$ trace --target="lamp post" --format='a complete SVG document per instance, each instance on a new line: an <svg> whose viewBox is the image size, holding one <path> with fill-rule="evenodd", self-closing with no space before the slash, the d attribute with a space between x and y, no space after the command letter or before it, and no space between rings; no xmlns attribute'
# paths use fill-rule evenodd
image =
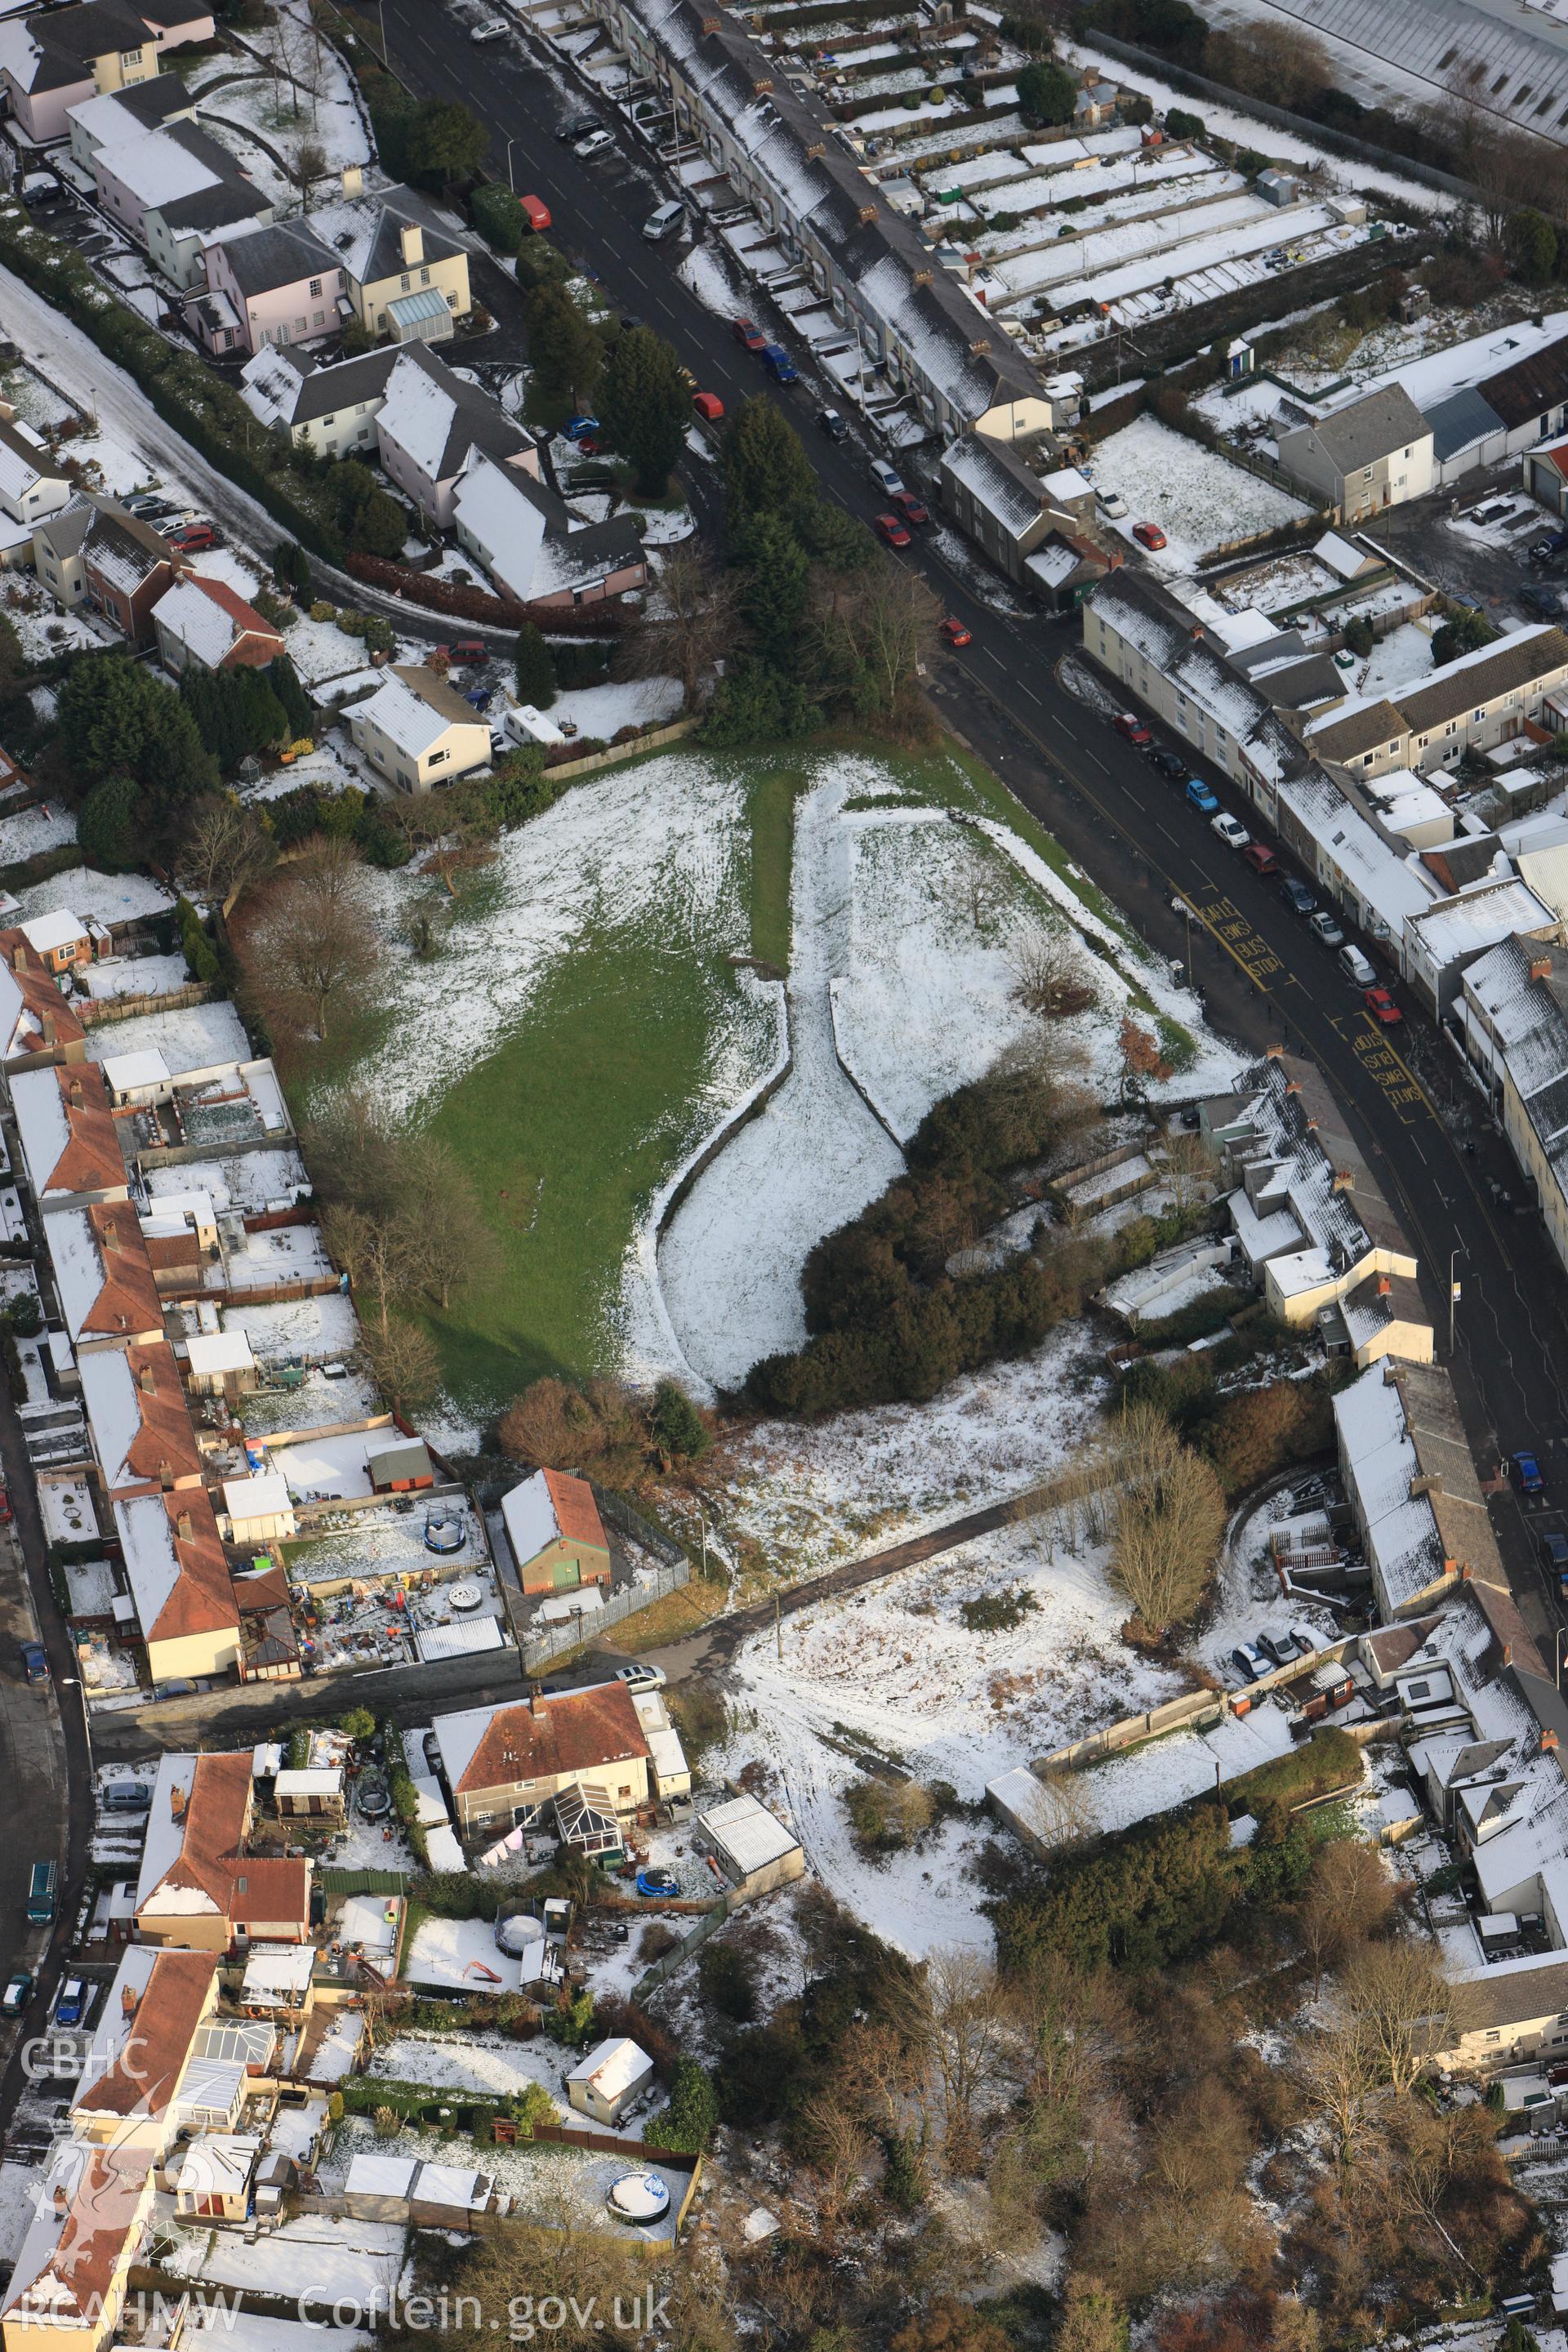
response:
<svg viewBox="0 0 1568 2352"><path fill-rule="evenodd" d="M506 183L515 197L517 192L517 182L511 177L511 150L518 134L514 131L506 143Z"/></svg>

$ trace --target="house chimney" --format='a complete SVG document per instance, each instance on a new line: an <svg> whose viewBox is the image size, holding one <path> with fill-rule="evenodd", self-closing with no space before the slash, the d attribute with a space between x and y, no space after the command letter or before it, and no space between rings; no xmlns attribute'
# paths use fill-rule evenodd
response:
<svg viewBox="0 0 1568 2352"><path fill-rule="evenodd" d="M342 173L342 188L345 199L353 200L361 197L363 190L363 169L356 163L343 167Z"/></svg>
<svg viewBox="0 0 1568 2352"><path fill-rule="evenodd" d="M179 1539L183 1541L192 1540L193 1531L193 1523L189 1511L180 1513L176 1522L176 1531Z"/></svg>
<svg viewBox="0 0 1568 2352"><path fill-rule="evenodd" d="M1352 1171L1345 1170L1336 1170L1333 1173L1331 1181L1331 1191L1335 1193L1354 1192L1354 1179Z"/></svg>
<svg viewBox="0 0 1568 2352"><path fill-rule="evenodd" d="M84 1101L84 1093L80 1077L73 1076L68 1083L68 1098L73 1107L80 1107Z"/></svg>
<svg viewBox="0 0 1568 2352"><path fill-rule="evenodd" d="M1409 1499L1416 1499L1425 1495L1433 1494L1441 1495L1444 1491L1441 1473L1419 1473L1412 1474L1409 1483Z"/></svg>
<svg viewBox="0 0 1568 2352"><path fill-rule="evenodd" d="M156 1385L153 1372L150 1363L143 1363L139 1372L139 1387L143 1393L154 1393Z"/></svg>
<svg viewBox="0 0 1568 2352"><path fill-rule="evenodd" d="M174 1484L172 1465L165 1459L159 1462L159 1479L161 1490L166 1493L173 1490Z"/></svg>
<svg viewBox="0 0 1568 2352"><path fill-rule="evenodd" d="M1282 1044L1271 1043L1266 1048L1266 1059L1282 1059L1286 1050Z"/></svg>
<svg viewBox="0 0 1568 2352"><path fill-rule="evenodd" d="M171 1818L176 1822L182 1822L185 1811L188 1791L184 1786L177 1784L171 1787L170 1795Z"/></svg>
<svg viewBox="0 0 1568 2352"><path fill-rule="evenodd" d="M1379 1276L1377 1282L1377 1296L1381 1298L1391 1297L1392 1292L1392 1278L1387 1276Z"/></svg>
<svg viewBox="0 0 1568 2352"><path fill-rule="evenodd" d="M137 1989L126 1982L121 1988L121 2003L122 2014L127 2020L133 2017L139 2004L140 1996Z"/></svg>
<svg viewBox="0 0 1568 2352"><path fill-rule="evenodd" d="M1530 967L1530 978L1532 982L1547 981L1552 977L1552 963L1550 958L1538 958L1531 961Z"/></svg>
<svg viewBox="0 0 1568 2352"><path fill-rule="evenodd" d="M55 1015L51 1010L45 1010L41 1017L41 1032L44 1045L53 1046L57 1041L57 1026Z"/></svg>
<svg viewBox="0 0 1568 2352"><path fill-rule="evenodd" d="M416 224L405 224L400 227L399 234L401 258L405 268L423 262L423 235L421 227Z"/></svg>
<svg viewBox="0 0 1568 2352"><path fill-rule="evenodd" d="M878 207L873 204L860 205L858 215L861 225L869 225L878 217Z"/></svg>
<svg viewBox="0 0 1568 2352"><path fill-rule="evenodd" d="M119 1253L122 1246L118 1226L112 1220L105 1220L102 1234L103 1246L109 1251Z"/></svg>
<svg viewBox="0 0 1568 2352"><path fill-rule="evenodd" d="M1555 1752L1559 1746L1559 1736L1555 1729L1547 1728L1542 1730L1540 1740L1540 1748L1542 1753Z"/></svg>

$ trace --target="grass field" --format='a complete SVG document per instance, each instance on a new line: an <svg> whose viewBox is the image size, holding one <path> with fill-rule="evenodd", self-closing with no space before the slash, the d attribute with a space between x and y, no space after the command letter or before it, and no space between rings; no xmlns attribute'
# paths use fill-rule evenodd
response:
<svg viewBox="0 0 1568 2352"><path fill-rule="evenodd" d="M637 1360L637 1298L627 1275L651 1198L771 1065L777 1035L773 997L744 965L752 960L782 973L789 966L791 872L796 801L833 749L762 760L679 752L652 754L579 784L560 803L503 843L501 856L451 910L442 954L424 964L407 951L410 913L435 887L410 873L371 877L392 951L378 1007L289 1077L298 1109L320 1088L360 1078L447 1141L471 1176L502 1255L500 1278L430 1318L455 1414L484 1420L540 1374L582 1377ZM873 755L896 801L954 806L1011 824L1079 894L1088 908L1126 935L1125 927L978 760L945 751Z"/></svg>

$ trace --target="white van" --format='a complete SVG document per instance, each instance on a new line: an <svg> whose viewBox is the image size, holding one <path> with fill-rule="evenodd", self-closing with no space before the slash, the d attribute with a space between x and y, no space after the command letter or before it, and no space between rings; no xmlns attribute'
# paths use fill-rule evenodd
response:
<svg viewBox="0 0 1568 2352"><path fill-rule="evenodd" d="M1338 964L1343 977L1358 987L1364 988L1375 985L1377 977L1375 970L1364 954L1356 945L1348 942L1339 949L1337 958Z"/></svg>
<svg viewBox="0 0 1568 2352"><path fill-rule="evenodd" d="M687 208L682 201L675 200L660 205L644 224L642 235L648 241L660 242L676 233L685 225Z"/></svg>

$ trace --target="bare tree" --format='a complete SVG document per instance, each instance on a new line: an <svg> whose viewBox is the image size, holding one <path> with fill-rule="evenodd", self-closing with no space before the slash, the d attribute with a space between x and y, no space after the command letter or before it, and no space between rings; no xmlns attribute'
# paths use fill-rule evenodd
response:
<svg viewBox="0 0 1568 2352"><path fill-rule="evenodd" d="M348 1274L353 1291L375 1300L381 1341L389 1338L392 1307L410 1297L418 1286L421 1242L416 1227L404 1215L378 1216L351 1206L330 1207L322 1222L323 1234L333 1261Z"/></svg>
<svg viewBox="0 0 1568 2352"><path fill-rule="evenodd" d="M296 121L303 116L307 101L312 128L318 121L321 78L320 42L316 30L308 18L283 5L277 7L270 30L270 47L276 107L280 117L286 110Z"/></svg>
<svg viewBox="0 0 1568 2352"><path fill-rule="evenodd" d="M719 570L695 541L677 546L665 557L635 624L623 641L616 665L624 676L637 677L675 676L680 682L684 712L699 709L720 664L732 652L739 630L739 591L735 576Z"/></svg>
<svg viewBox="0 0 1568 2352"><path fill-rule="evenodd" d="M1122 1411L1113 1434L1114 1465L1118 1484L1111 1574L1146 1625L1156 1634L1190 1616L1201 1599L1213 1569L1225 1523L1224 1494L1213 1466L1183 1445L1167 1419L1150 1404L1135 1404Z"/></svg>
<svg viewBox="0 0 1568 2352"><path fill-rule="evenodd" d="M310 1030L323 1043L329 1034L329 1014L350 1011L363 997L382 953L380 938L363 899L363 870L346 844L326 844L316 849L281 887L256 936L252 958L258 991L269 1010L279 1013L288 1026Z"/></svg>
<svg viewBox="0 0 1568 2352"><path fill-rule="evenodd" d="M1215 1178L1217 1163L1213 1148L1200 1133L1177 1130L1168 1135L1164 1147L1163 1162L1166 1180L1175 1207L1182 1212L1194 1205Z"/></svg>
<svg viewBox="0 0 1568 2352"><path fill-rule="evenodd" d="M1228 37L1226 54L1232 78L1242 91L1292 110L1332 83L1335 75L1328 55L1321 43L1297 25L1268 22L1249 24Z"/></svg>
<svg viewBox="0 0 1568 2352"><path fill-rule="evenodd" d="M1343 2007L1324 2029L1306 2033L1297 2043L1291 2066L1295 2080L1312 2107L1331 2126L1341 2162L1353 2163L1363 2143L1384 2075L1382 2062L1373 2038L1358 2017Z"/></svg>
<svg viewBox="0 0 1568 2352"><path fill-rule="evenodd" d="M469 1290L491 1281L500 1271L500 1250L494 1234L484 1218L477 1192L466 1171L447 1145L430 1135L411 1138L405 1151L405 1206L420 1236L418 1254L420 1286L444 1312L449 1307L454 1292Z"/></svg>
<svg viewBox="0 0 1568 2352"><path fill-rule="evenodd" d="M1080 1775L1068 1769L1050 1770L1037 1769L1030 1776L1031 1785L1022 1790L1015 1809L1024 1829L1047 1851L1085 1836L1095 1825L1096 1818Z"/></svg>
<svg viewBox="0 0 1568 2352"><path fill-rule="evenodd" d="M1342 1979L1345 2002L1378 2058L1386 2081L1397 2095L1411 2089L1431 2050L1442 2047L1451 2012L1451 1992L1437 1959L1436 1948L1424 1938L1410 1934L1364 1947L1347 1966Z"/></svg>
<svg viewBox="0 0 1568 2352"><path fill-rule="evenodd" d="M979 2149L976 2107L999 2081L1008 2043L1006 2006L994 1969L970 1949L954 1948L934 1952L927 1962L925 1973L929 2044L942 2094L943 2147L948 2168L954 2176L969 2175L978 2168Z"/></svg>
<svg viewBox="0 0 1568 2352"><path fill-rule="evenodd" d="M889 562L872 567L858 583L853 628L858 658L875 685L882 715L895 718L920 676L929 672L938 656L941 604L921 575Z"/></svg>
<svg viewBox="0 0 1568 2352"><path fill-rule="evenodd" d="M1316 1999L1325 1969L1340 1964L1345 1955L1387 1922L1394 1902L1394 1885L1375 1848L1360 1839L1335 1839L1320 1848L1293 1921L1313 1969Z"/></svg>
<svg viewBox="0 0 1568 2352"><path fill-rule="evenodd" d="M403 1318L385 1321L382 1330L365 1332L361 1345L367 1367L381 1392L395 1412L404 1419L428 1404L441 1387L441 1362L435 1344L421 1325Z"/></svg>
<svg viewBox="0 0 1568 2352"><path fill-rule="evenodd" d="M800 2120L809 2147L819 2228L837 2240L865 2184L870 2141L861 2119L842 2099L821 2095L806 2102Z"/></svg>
<svg viewBox="0 0 1568 2352"><path fill-rule="evenodd" d="M1008 944L1007 958L1014 1000L1039 1018L1055 1019L1089 1008L1094 1001L1095 992L1088 968L1073 937L1063 929L1031 922L1016 932Z"/></svg>
<svg viewBox="0 0 1568 2352"><path fill-rule="evenodd" d="M208 904L219 904L226 915L247 887L261 878L276 864L277 849L268 827L257 811L239 803L233 794L213 794L195 803L181 847L180 865L196 898Z"/></svg>

